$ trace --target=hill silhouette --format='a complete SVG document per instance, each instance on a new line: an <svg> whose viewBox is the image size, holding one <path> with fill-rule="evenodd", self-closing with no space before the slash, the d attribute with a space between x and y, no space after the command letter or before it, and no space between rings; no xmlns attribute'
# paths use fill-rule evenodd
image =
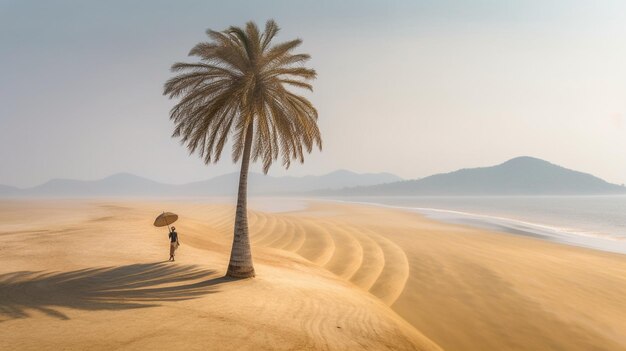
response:
<svg viewBox="0 0 626 351"><path fill-rule="evenodd" d="M19 189L14 187L4 185L0 185L0 196L8 196L17 194L19 191Z"/></svg>
<svg viewBox="0 0 626 351"><path fill-rule="evenodd" d="M447 196L461 195L586 195L619 194L626 193L625 187L609 183L592 175L568 169L537 158L524 156L512 159L496 166L466 169L459 170L449 173L433 175L425 178L364 187L356 187L346 188L339 191L324 191L324 195L387 195L391 196L404 195Z"/></svg>
<svg viewBox="0 0 626 351"><path fill-rule="evenodd" d="M239 174L236 172L215 177L207 180L179 185L165 184L127 173L120 173L98 180L87 181L68 179L53 179L43 184L31 188L23 189L0 185L0 197L58 197L139 196L222 196L236 194ZM281 195L304 193L324 189L339 189L349 186L366 186L397 181L403 179L395 175L388 173L367 173L361 174L345 170L341 170L318 176L312 176L294 177L290 176L276 177L253 173L249 173L249 193L259 195Z"/></svg>

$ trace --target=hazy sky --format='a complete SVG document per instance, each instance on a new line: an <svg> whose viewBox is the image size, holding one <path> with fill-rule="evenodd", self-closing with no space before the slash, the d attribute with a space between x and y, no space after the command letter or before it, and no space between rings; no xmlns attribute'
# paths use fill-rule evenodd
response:
<svg viewBox="0 0 626 351"><path fill-rule="evenodd" d="M287 175L320 174L341 168L362 172L391 172L410 179L459 168L492 165L520 155L536 156L573 169L589 172L616 183L626 183L626 1L484 1L218 1L0 1L0 184L32 186L52 178L96 179L118 172L129 172L160 181L178 183L203 179L239 169L226 157L218 164L207 166L169 137L173 128L167 112L175 104L162 95L162 85L170 76L170 64L187 59L189 48L205 39L206 28L221 30L254 19L261 27L268 18L275 18L282 28L279 39L303 38L302 51L312 54L310 65L319 72L312 100L318 108L325 150L308 155L304 165L293 164ZM276 163L269 174L286 174Z"/></svg>

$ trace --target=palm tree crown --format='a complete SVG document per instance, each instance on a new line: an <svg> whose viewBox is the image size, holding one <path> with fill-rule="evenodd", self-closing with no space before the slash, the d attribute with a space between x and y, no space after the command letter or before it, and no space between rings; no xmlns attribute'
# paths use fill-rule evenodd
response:
<svg viewBox="0 0 626 351"><path fill-rule="evenodd" d="M274 160L281 156L283 165L288 168L292 160L304 161L303 151L311 152L315 144L321 151L322 143L317 123L317 111L306 98L292 93L287 87L303 88L313 91L309 82L316 77L316 71L302 66L311 57L306 54L293 54L293 50L302 43L299 39L271 45L272 40L280 30L275 22L269 20L262 35L253 22L248 22L245 28L231 27L221 32L208 30L207 34L212 41L197 44L188 55L199 57L200 63L175 63L171 68L177 75L165 82L164 95L180 99L169 114L175 125L173 137L180 137L191 153L198 152L206 163L217 162L230 135L234 136L232 152L233 162L242 159L232 249L227 275L234 277L251 277L255 275L250 247L247 218L247 178L250 159L255 161L261 158L265 174Z"/></svg>
<svg viewBox="0 0 626 351"><path fill-rule="evenodd" d="M279 31L277 24L272 19L266 23L265 31L261 34L254 22L248 22L245 28L231 27L221 32L208 30L207 34L213 41L197 44L188 55L200 57L200 63L177 63L172 66L172 72L181 73L166 81L164 93L172 98L181 97L179 102L171 111L170 116L176 126L172 137L180 137L191 153L198 152L207 164L218 161L230 134L235 135L232 153L233 161L238 161L242 156L247 128L253 124L256 131L253 139L251 155L254 161L261 159L263 163L263 170L266 174L271 164L281 154L283 165L288 168L293 158L303 162L303 149L310 153L315 143L321 151L322 142L317 123L318 113L309 100L288 90L286 86L308 89L312 92L312 86L308 82L316 77L316 71L302 66L311 57L306 54L295 54L291 52L303 42L299 39L271 45L271 41Z"/></svg>

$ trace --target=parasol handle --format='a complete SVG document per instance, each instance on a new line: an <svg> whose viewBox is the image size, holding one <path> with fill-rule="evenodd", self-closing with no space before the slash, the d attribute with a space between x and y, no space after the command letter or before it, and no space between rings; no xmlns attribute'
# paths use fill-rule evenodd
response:
<svg viewBox="0 0 626 351"><path fill-rule="evenodd" d="M171 230L169 226L169 224L167 220L167 218L164 214L166 213L164 211L163 213L166 224L168 228L168 233L172 231Z"/></svg>

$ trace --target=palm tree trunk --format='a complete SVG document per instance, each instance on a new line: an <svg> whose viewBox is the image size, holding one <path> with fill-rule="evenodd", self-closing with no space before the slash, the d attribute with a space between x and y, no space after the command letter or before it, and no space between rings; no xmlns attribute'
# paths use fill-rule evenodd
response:
<svg viewBox="0 0 626 351"><path fill-rule="evenodd" d="M234 236L227 276L239 278L246 278L255 276L250 246L247 216L247 185L253 129L253 122L247 127L240 174L234 231Z"/></svg>

